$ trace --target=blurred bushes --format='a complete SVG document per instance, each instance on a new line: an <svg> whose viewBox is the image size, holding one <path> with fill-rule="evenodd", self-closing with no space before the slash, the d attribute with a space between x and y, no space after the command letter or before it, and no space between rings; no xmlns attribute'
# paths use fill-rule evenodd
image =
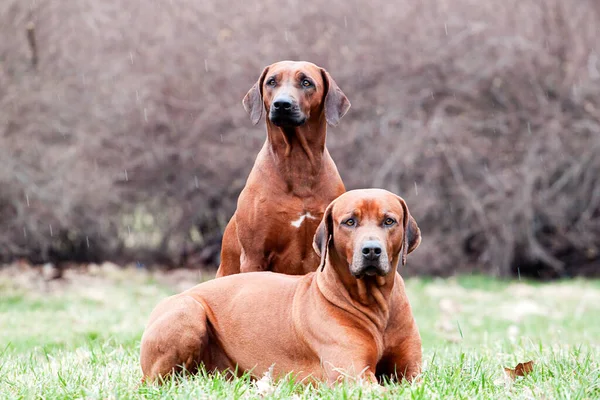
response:
<svg viewBox="0 0 600 400"><path fill-rule="evenodd" d="M149 264L203 266L217 263L221 234L265 136L263 123L253 128L240 102L265 65L283 59L305 59L326 67L353 103L350 111L338 127L329 131L328 146L348 188L382 186L405 197L423 232L424 240L409 262L405 273L446 275L461 271L482 271L496 275L517 274L550 277L600 273L600 15L600 7L593 1L492 0L487 2L428 0L418 2L354 1L224 2L206 1L77 0L24 2L7 0L0 4L0 185L0 257L6 261L18 257L39 261L137 260ZM36 65L26 31L29 23L36 43Z"/></svg>

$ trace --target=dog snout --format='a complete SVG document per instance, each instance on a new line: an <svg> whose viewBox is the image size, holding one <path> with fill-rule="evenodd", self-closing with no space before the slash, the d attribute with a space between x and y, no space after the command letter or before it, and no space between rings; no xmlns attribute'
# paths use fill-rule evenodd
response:
<svg viewBox="0 0 600 400"><path fill-rule="evenodd" d="M292 109L293 103L291 99L287 98L278 98L280 99L276 99L273 103L273 106L274 110L281 111L289 111Z"/></svg>
<svg viewBox="0 0 600 400"><path fill-rule="evenodd" d="M285 127L293 127L302 125L306 121L306 116L302 112L296 100L292 97L286 94L280 94L271 102L269 118L275 125Z"/></svg>
<svg viewBox="0 0 600 400"><path fill-rule="evenodd" d="M388 274L390 270L388 257L384 243L380 240L373 238L369 238L357 242L358 246L355 249L350 270L353 275L358 278L377 275L383 276Z"/></svg>
<svg viewBox="0 0 600 400"><path fill-rule="evenodd" d="M380 257L382 252L382 246L378 241L370 240L363 243L361 250L364 258L368 261L378 261Z"/></svg>

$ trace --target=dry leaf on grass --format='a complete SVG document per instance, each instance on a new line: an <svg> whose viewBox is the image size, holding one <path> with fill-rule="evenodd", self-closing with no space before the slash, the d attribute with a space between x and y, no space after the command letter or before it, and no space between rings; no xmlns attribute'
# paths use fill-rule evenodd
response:
<svg viewBox="0 0 600 400"><path fill-rule="evenodd" d="M533 367L534 361L527 361L529 362L521 363L517 364L517 365L514 369L508 368L504 368L505 373L512 379L514 380L519 376L523 377L527 375L533 371Z"/></svg>

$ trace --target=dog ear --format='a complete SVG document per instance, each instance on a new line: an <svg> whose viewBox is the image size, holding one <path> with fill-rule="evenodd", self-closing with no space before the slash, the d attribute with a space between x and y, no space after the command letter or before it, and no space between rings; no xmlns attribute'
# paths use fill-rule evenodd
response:
<svg viewBox="0 0 600 400"><path fill-rule="evenodd" d="M264 107L262 95L262 89L263 83L269 67L265 67L258 80L251 88L247 93L243 99L242 103L246 111L250 116L252 122L255 126L259 121L261 117Z"/></svg>
<svg viewBox="0 0 600 400"><path fill-rule="evenodd" d="M326 262L327 253L333 234L333 223L332 216L333 202L328 205L325 211L322 219L315 233L313 241L313 248L317 254L321 257L319 269L323 270Z"/></svg>
<svg viewBox="0 0 600 400"><path fill-rule="evenodd" d="M331 126L336 126L341 118L346 114L351 105L348 99L330 75L325 69L321 68L322 77L325 87L325 93L324 108L326 120Z"/></svg>
<svg viewBox="0 0 600 400"><path fill-rule="evenodd" d="M415 220L411 215L408 209L408 207L404 199L398 196L399 203L400 202L404 212L403 227L404 225L404 235L402 249L401 251L402 255L402 266L406 264L406 259L407 255L413 251L418 247L421 242L421 233L419 228Z"/></svg>

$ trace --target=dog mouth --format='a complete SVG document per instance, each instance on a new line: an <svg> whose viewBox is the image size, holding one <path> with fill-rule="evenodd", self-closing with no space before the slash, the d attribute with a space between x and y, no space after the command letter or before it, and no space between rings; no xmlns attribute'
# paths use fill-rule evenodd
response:
<svg viewBox="0 0 600 400"><path fill-rule="evenodd" d="M281 127L295 127L303 125L306 121L306 117L300 113L294 112L291 113L287 112L281 112L271 111L269 117L270 121L275 125Z"/></svg>
<svg viewBox="0 0 600 400"><path fill-rule="evenodd" d="M358 279L361 279L365 277L384 276L386 275L386 271L384 271L381 267L374 265L368 265L361 268L357 271L352 273L353 276Z"/></svg>
<svg viewBox="0 0 600 400"><path fill-rule="evenodd" d="M373 266L369 266L363 270L364 275L371 276L373 276L379 273L379 269L377 267Z"/></svg>

